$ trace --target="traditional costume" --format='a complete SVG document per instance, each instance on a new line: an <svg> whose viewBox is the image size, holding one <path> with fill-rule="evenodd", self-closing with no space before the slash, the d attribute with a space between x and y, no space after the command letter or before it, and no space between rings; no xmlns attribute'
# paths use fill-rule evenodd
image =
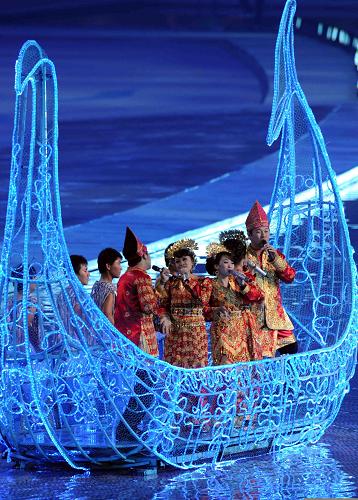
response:
<svg viewBox="0 0 358 500"><path fill-rule="evenodd" d="M211 347L214 365L220 365L262 359L262 347L260 341L260 333L255 317L251 311L251 304L263 300L264 294L255 283L254 276L248 272L244 274L248 281L241 286L232 274L228 279L228 285L224 286L219 277L212 280L212 288L209 313L211 324L210 332L211 338ZM227 253L228 249L224 245L215 243L207 246L207 270L214 275L214 266L208 265L209 261L221 253ZM215 313L216 308L223 306L229 313L229 318Z"/></svg>
<svg viewBox="0 0 358 500"><path fill-rule="evenodd" d="M171 364L187 368L194 368L208 366L208 338L205 325L204 313L207 309L211 292L211 279L198 277L191 274L188 278L181 276L174 277L167 281L161 294L160 305L160 316L167 316L172 322L172 332L165 337L164 360ZM173 258L176 252L183 249L188 250L191 257L195 259L194 249L197 249L197 244L192 240L180 240L171 246L168 252L169 258Z"/></svg>
<svg viewBox="0 0 358 500"><path fill-rule="evenodd" d="M116 328L130 340L144 351L154 356L158 356L158 348L153 321L153 316L157 311L157 297L153 288L151 278L146 271L138 267L134 266L128 268L118 281L114 318ZM146 247L127 226L123 252L124 257L130 261L137 257L142 257L147 251Z"/></svg>
<svg viewBox="0 0 358 500"><path fill-rule="evenodd" d="M262 329L269 331L272 336L277 340L277 349L295 343L296 339L293 332L294 327L282 304L282 298L280 288L280 280L286 283L290 283L294 280L295 274L295 270L287 262L283 254L277 250L277 255L272 261L268 252L254 249L250 244L248 250L248 259L267 273L266 278L257 273L256 277L257 283L264 292L265 296L263 307L258 307L256 311L259 324ZM269 227L268 219L264 210L257 200L250 211L246 221L246 227L248 232L261 227Z"/></svg>

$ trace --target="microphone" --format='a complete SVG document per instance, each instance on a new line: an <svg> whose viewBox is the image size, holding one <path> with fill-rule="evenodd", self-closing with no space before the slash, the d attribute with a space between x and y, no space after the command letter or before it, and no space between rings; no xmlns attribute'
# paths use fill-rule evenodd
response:
<svg viewBox="0 0 358 500"><path fill-rule="evenodd" d="M230 274L233 275L238 282L240 286L244 285L245 281L247 283L251 281L246 275L240 272L234 270L230 270Z"/></svg>
<svg viewBox="0 0 358 500"><path fill-rule="evenodd" d="M157 271L155 272L161 273L163 271L164 267L160 268L159 266L153 265L152 266L152 270ZM173 274L169 273L169 278L173 278L174 276Z"/></svg>
<svg viewBox="0 0 358 500"><path fill-rule="evenodd" d="M266 277L267 275L267 273L262 269L256 265L255 264L255 263L250 260L247 260L246 262L248 267L249 267L255 272L263 277Z"/></svg>
<svg viewBox="0 0 358 500"><path fill-rule="evenodd" d="M272 251L268 250L267 251L269 259L269 262L273 262L275 260L276 256ZM262 240L263 246L267 244L267 241L266 240Z"/></svg>

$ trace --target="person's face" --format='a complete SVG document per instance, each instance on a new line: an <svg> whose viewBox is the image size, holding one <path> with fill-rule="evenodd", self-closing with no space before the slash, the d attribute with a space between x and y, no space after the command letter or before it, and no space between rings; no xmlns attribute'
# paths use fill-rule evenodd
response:
<svg viewBox="0 0 358 500"><path fill-rule="evenodd" d="M193 259L189 256L183 256L181 257L175 257L174 262L175 268L177 273L182 274L190 274L192 271L194 264Z"/></svg>
<svg viewBox="0 0 358 500"><path fill-rule="evenodd" d="M146 264L146 268L147 270L151 268L151 258L149 254L147 253L145 253L142 258L143 258L143 259Z"/></svg>
<svg viewBox="0 0 358 500"><path fill-rule="evenodd" d="M87 285L89 281L90 273L88 270L88 268L87 264L81 264L80 269L77 275L78 278L82 285Z"/></svg>
<svg viewBox="0 0 358 500"><path fill-rule="evenodd" d="M223 255L220 259L219 263L214 267L216 267L218 276L223 277L227 277L234 268L234 265L231 259L227 256Z"/></svg>
<svg viewBox="0 0 358 500"><path fill-rule="evenodd" d="M270 232L269 227L262 226L254 229L250 232L249 236L253 247L257 249L259 249L264 245L263 241L264 241L268 242L270 237Z"/></svg>
<svg viewBox="0 0 358 500"><path fill-rule="evenodd" d="M183 257L175 257L174 260L174 264L176 272L180 274L190 274L192 271L194 266L194 262L192 258L188 255L184 255Z"/></svg>
<svg viewBox="0 0 358 500"><path fill-rule="evenodd" d="M113 278L119 278L121 273L122 268L121 265L121 258L119 257L111 264L106 264L107 269Z"/></svg>

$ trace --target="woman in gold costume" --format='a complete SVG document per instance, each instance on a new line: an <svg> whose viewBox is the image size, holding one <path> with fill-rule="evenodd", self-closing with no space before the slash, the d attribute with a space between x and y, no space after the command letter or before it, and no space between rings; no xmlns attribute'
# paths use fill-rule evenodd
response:
<svg viewBox="0 0 358 500"><path fill-rule="evenodd" d="M217 243L211 243L207 248L207 255L206 268L209 274L217 276L212 281L212 288L209 313L211 321L211 344L214 365L221 365L262 359L262 348L260 342L260 332L255 317L251 311L251 304L263 300L263 292L255 283L254 277L247 271L235 271L233 257L224 245Z"/></svg>
<svg viewBox="0 0 358 500"><path fill-rule="evenodd" d="M208 362L208 338L206 330L204 314L207 314L211 292L211 279L198 277L193 274L196 261L196 256L194 250L198 249L197 245L194 240L187 239L175 242L168 250L168 258L173 259L176 275L167 280L160 295L160 316L170 320L170 325L167 321L163 331L166 335L164 354L164 360L173 365L188 368L195 368L207 366Z"/></svg>

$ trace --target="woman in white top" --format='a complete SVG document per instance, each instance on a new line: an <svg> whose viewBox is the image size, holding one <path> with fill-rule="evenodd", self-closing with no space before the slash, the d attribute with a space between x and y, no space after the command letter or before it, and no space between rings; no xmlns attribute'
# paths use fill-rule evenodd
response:
<svg viewBox="0 0 358 500"><path fill-rule="evenodd" d="M95 303L102 311L112 324L114 324L114 309L116 293L116 285L112 283L114 278L119 278L121 271L121 264L122 256L120 252L112 248L106 248L99 253L97 261L98 263L98 268L101 275L100 280L95 282L91 292L91 296Z"/></svg>

